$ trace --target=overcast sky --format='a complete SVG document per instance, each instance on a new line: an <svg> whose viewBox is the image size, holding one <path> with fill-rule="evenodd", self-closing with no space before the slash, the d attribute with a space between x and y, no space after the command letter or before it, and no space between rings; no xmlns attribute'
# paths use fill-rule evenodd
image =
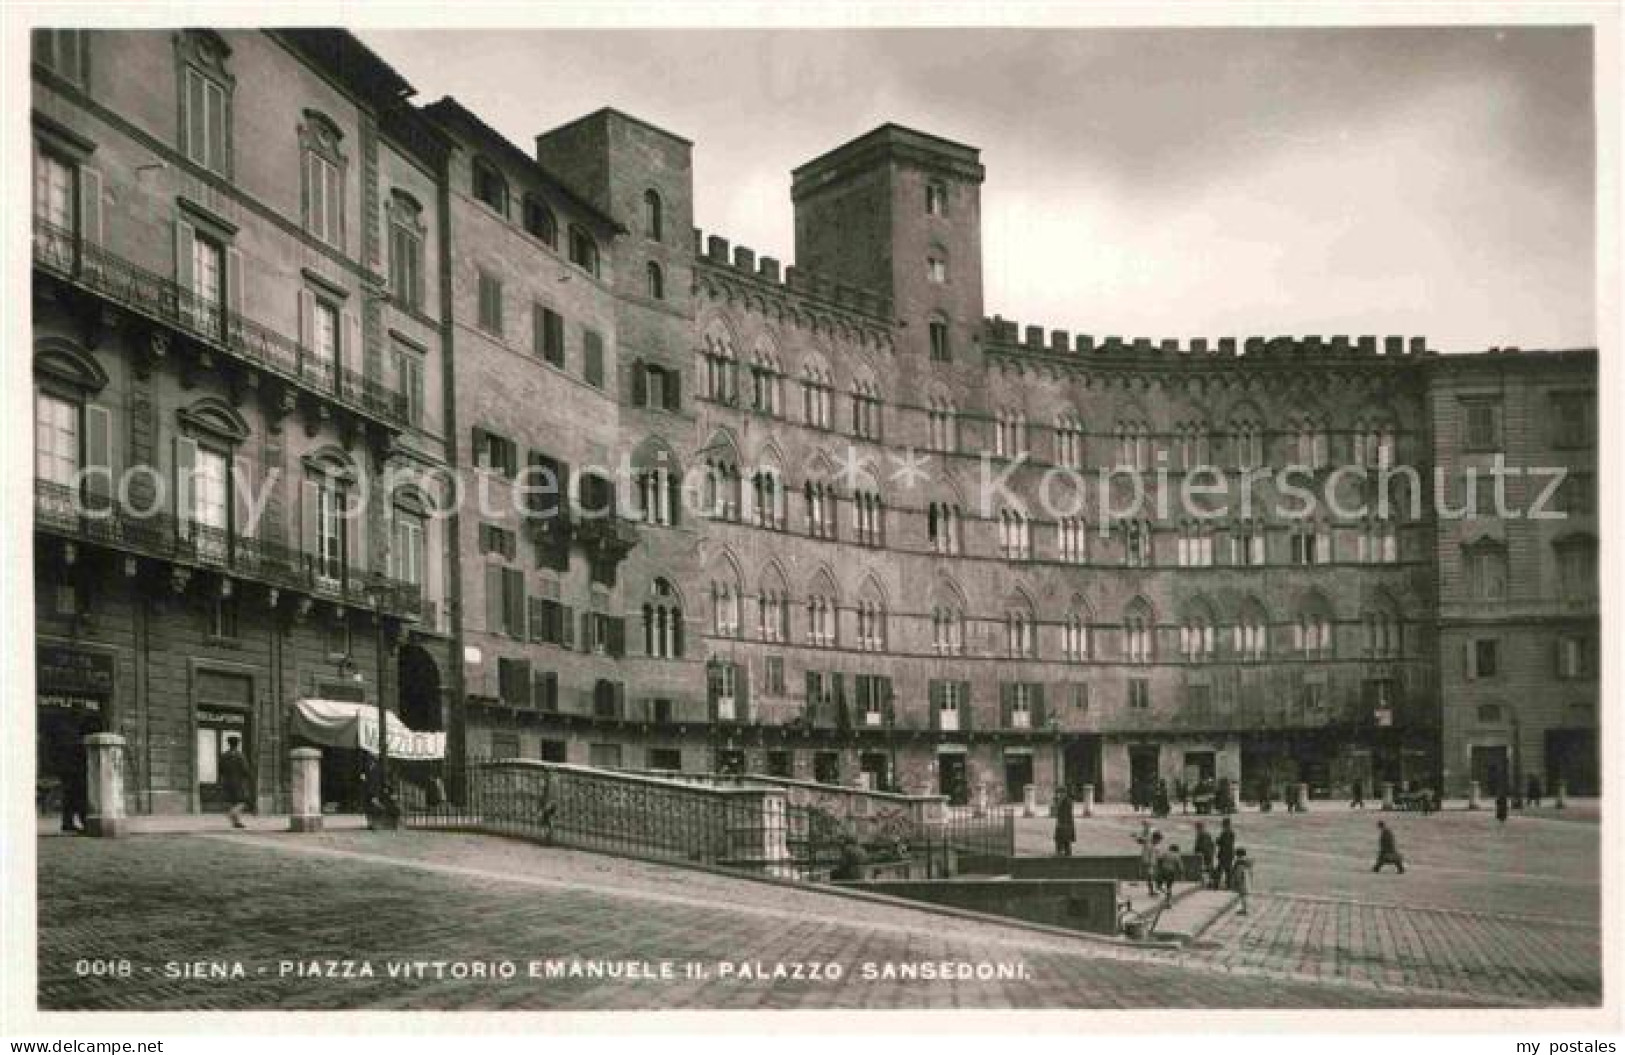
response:
<svg viewBox="0 0 1625 1055"><path fill-rule="evenodd" d="M1594 346L1594 140L1591 33L1586 29L1513 28L1043 30L362 32L363 37L417 86L421 103L450 93L528 151L536 133L610 104L694 141L697 224L789 263L793 260L790 169L888 120L978 146L988 175L982 190L986 311L1020 321L1102 335L1192 338L1284 333L1421 333L1442 350Z"/></svg>

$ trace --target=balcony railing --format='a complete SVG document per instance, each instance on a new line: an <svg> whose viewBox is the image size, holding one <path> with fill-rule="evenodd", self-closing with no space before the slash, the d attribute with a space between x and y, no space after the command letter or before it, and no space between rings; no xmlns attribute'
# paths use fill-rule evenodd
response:
<svg viewBox="0 0 1625 1055"><path fill-rule="evenodd" d="M413 425L411 404L405 395L333 362L266 326L202 298L168 278L134 264L73 232L35 217L33 249L35 265L128 309L182 332L197 341L395 428Z"/></svg>
<svg viewBox="0 0 1625 1055"><path fill-rule="evenodd" d="M35 480L35 521L38 528L91 543L196 567L215 569L298 592L308 593L414 620L424 617L427 604L420 587L376 572L353 569L296 548L162 513L136 515L105 498L81 497L66 485L40 479Z"/></svg>

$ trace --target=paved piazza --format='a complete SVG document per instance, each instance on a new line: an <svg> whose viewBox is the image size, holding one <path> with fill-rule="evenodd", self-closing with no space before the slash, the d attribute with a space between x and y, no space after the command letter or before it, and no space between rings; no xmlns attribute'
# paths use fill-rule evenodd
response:
<svg viewBox="0 0 1625 1055"><path fill-rule="evenodd" d="M1327 1007L1592 1005L1600 1001L1596 824L1573 820L1517 817L1501 832L1483 813L1393 818L1410 863L1406 876L1369 874L1376 816L1341 812L1237 817L1243 845L1261 859L1252 913L1220 917L1199 949L1160 951L1059 936L729 877L467 834L338 832L298 837L280 833L144 835L117 841L40 839L40 1009L341 1008L524 1009L870 1007ZM1014 965L1018 978L880 982L861 977L862 965L955 961ZM672 961L677 978L529 978L530 963L598 961ZM839 963L843 977L764 981L721 977L722 964ZM517 965L514 979L437 977L431 965L412 978L390 977L389 966L420 962ZM1122 849L1137 821L1116 816L1079 822L1084 849ZM323 974L370 964L373 977L314 977L283 965L332 960ZM84 976L86 961L130 961L126 978ZM237 979L175 977L181 964L242 973ZM1047 821L1018 821L1023 847L1047 840ZM1163 824L1183 846L1187 822L1178 816ZM689 961L702 965L703 977L684 976Z"/></svg>

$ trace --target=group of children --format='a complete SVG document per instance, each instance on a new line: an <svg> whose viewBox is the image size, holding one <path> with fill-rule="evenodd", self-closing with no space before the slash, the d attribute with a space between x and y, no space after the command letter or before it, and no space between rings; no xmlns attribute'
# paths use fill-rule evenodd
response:
<svg viewBox="0 0 1625 1055"><path fill-rule="evenodd" d="M1200 821L1197 825L1196 852L1200 859L1201 874L1197 879L1209 889L1228 889L1240 895L1239 914L1248 915L1248 896L1250 892L1252 864L1245 848L1236 847L1234 832L1226 818L1219 840L1215 841ZM1186 880L1179 845L1164 843L1163 834L1144 821L1136 840L1141 845L1141 870L1150 893L1162 893L1166 903L1171 903L1174 883Z"/></svg>

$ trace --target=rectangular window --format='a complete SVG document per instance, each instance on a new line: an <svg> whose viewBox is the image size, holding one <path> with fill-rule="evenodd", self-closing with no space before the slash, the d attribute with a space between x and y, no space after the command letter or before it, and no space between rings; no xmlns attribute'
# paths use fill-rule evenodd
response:
<svg viewBox="0 0 1625 1055"><path fill-rule="evenodd" d="M318 239L330 245L341 246L343 241L342 220L342 190L341 169L334 162L314 152L307 152L305 156L306 216L307 229Z"/></svg>
<svg viewBox="0 0 1625 1055"><path fill-rule="evenodd" d="M942 320L932 320L929 325L930 356L933 361L946 362L951 360L951 351L949 341L949 331L947 322Z"/></svg>
<svg viewBox="0 0 1625 1055"><path fill-rule="evenodd" d="M1129 679L1128 684L1128 708L1135 710L1144 710L1149 708L1150 704L1149 681L1145 679Z"/></svg>
<svg viewBox="0 0 1625 1055"><path fill-rule="evenodd" d="M401 582L420 587L424 585L425 544L425 527L423 519L397 510L395 514L393 536L391 551L392 577Z"/></svg>
<svg viewBox="0 0 1625 1055"><path fill-rule="evenodd" d="M565 365L564 325L562 316L541 304L533 304L533 350L551 364L562 369Z"/></svg>
<svg viewBox="0 0 1625 1055"><path fill-rule="evenodd" d="M528 660L499 657L498 664L499 696L503 703L518 707L527 707L531 705L533 684ZM506 757L517 756L517 746L506 752ZM499 757L505 756L500 752Z"/></svg>
<svg viewBox="0 0 1625 1055"><path fill-rule="evenodd" d="M335 479L324 477L317 483L317 547L318 575L331 581L342 581L346 547L345 540L347 521L345 517L345 495L342 487Z"/></svg>
<svg viewBox="0 0 1625 1055"><path fill-rule="evenodd" d="M74 201L75 176L73 167L51 154L37 153L35 159L35 182L34 205L36 217L63 234L71 233L76 228Z"/></svg>
<svg viewBox="0 0 1625 1055"><path fill-rule="evenodd" d="M763 684L764 692L770 695L781 696L785 694L786 690L784 663L782 656L767 656L764 662Z"/></svg>
<svg viewBox="0 0 1625 1055"><path fill-rule="evenodd" d="M228 458L224 452L200 446L195 450L191 486L192 508L189 512L196 534L198 555L206 559L223 560L227 555L229 484Z"/></svg>
<svg viewBox="0 0 1625 1055"><path fill-rule="evenodd" d="M926 210L928 215L935 216L945 216L947 211L947 189L942 183L931 182L926 185Z"/></svg>
<svg viewBox="0 0 1625 1055"><path fill-rule="evenodd" d="M198 325L211 333L218 333L221 310L224 302L223 279L223 250L219 244L209 239L199 236L192 240L192 288Z"/></svg>
<svg viewBox="0 0 1625 1055"><path fill-rule="evenodd" d="M88 34L85 30L69 29L37 29L32 32L32 59L66 79L84 86L88 65Z"/></svg>
<svg viewBox="0 0 1625 1055"><path fill-rule="evenodd" d="M407 422L416 425L422 424L425 401L423 355L416 350L397 343L392 347L393 366L399 390L399 395Z"/></svg>
<svg viewBox="0 0 1625 1055"><path fill-rule="evenodd" d="M417 232L404 223L393 223L390 230L390 289L396 303L404 309L411 311L421 311L424 299L423 240Z"/></svg>
<svg viewBox="0 0 1625 1055"><path fill-rule="evenodd" d="M589 329L583 331L583 376L587 383L599 388L603 387L604 370L602 338L597 332Z"/></svg>
<svg viewBox="0 0 1625 1055"><path fill-rule="evenodd" d="M1470 645L1468 677L1478 679L1494 678L1498 673L1499 661L1498 641L1493 639L1476 639Z"/></svg>
<svg viewBox="0 0 1625 1055"><path fill-rule="evenodd" d="M1501 449L1501 405L1499 400L1463 400L1463 411L1465 431L1463 441L1469 450L1491 451Z"/></svg>
<svg viewBox="0 0 1625 1055"><path fill-rule="evenodd" d="M495 277L480 268L478 272L478 324L480 329L492 335L500 337L503 332L502 283Z"/></svg>
<svg viewBox="0 0 1625 1055"><path fill-rule="evenodd" d="M571 262L595 277L599 274L599 261L597 245L591 236L583 230L572 226L570 230L569 255Z"/></svg>
<svg viewBox="0 0 1625 1055"><path fill-rule="evenodd" d="M324 301L316 301L313 314L312 341L311 353L316 377L325 384L331 385L335 379L339 353L339 312L335 306Z"/></svg>
<svg viewBox="0 0 1625 1055"><path fill-rule="evenodd" d="M76 404L41 391L36 397L36 475L39 480L65 488L72 485L79 468L81 455L79 408Z"/></svg>
<svg viewBox="0 0 1625 1055"><path fill-rule="evenodd" d="M1558 677L1567 680L1581 679L1592 676L1591 647L1588 639L1578 636L1569 636L1558 639Z"/></svg>
<svg viewBox="0 0 1625 1055"><path fill-rule="evenodd" d="M226 173L227 101L224 87L194 67L187 66L184 72L182 135L184 152L189 159L216 173Z"/></svg>
<svg viewBox="0 0 1625 1055"><path fill-rule="evenodd" d="M1553 429L1552 443L1554 447L1572 449L1589 447L1595 443L1593 415L1594 411L1594 400L1590 393L1564 392L1551 394L1551 417Z"/></svg>

